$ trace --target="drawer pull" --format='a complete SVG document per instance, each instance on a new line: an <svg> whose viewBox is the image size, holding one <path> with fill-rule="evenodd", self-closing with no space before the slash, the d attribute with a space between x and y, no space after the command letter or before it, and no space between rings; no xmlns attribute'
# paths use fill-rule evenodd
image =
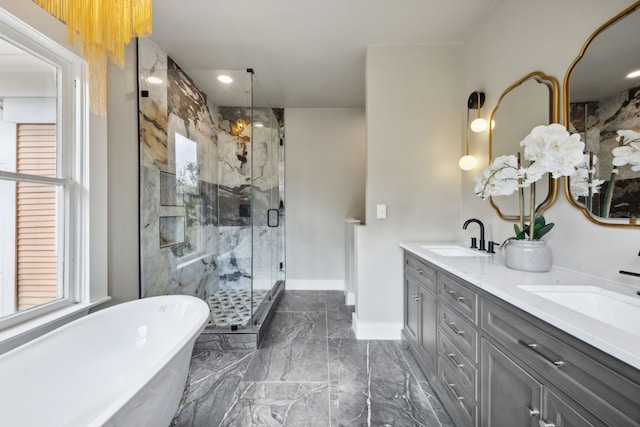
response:
<svg viewBox="0 0 640 427"><path fill-rule="evenodd" d="M461 330L456 327L454 322L449 322L448 324L449 326L454 332L455 333L460 336L464 335L464 331Z"/></svg>
<svg viewBox="0 0 640 427"><path fill-rule="evenodd" d="M447 384L458 402L462 402L464 399L464 397L459 395L456 391L455 388L455 384L451 383L449 383Z"/></svg>
<svg viewBox="0 0 640 427"><path fill-rule="evenodd" d="M527 409L531 418L532 417L538 416L540 415L540 411L536 408L532 409L528 407L527 408Z"/></svg>
<svg viewBox="0 0 640 427"><path fill-rule="evenodd" d="M463 368L464 366L465 365L459 362L455 359L455 353L447 353L447 355L457 368Z"/></svg>
<svg viewBox="0 0 640 427"><path fill-rule="evenodd" d="M448 294L457 301L459 302L463 302L465 299L464 297L460 296L457 295L454 291L450 290L449 292L448 290Z"/></svg>
<svg viewBox="0 0 640 427"><path fill-rule="evenodd" d="M540 419L539 422L539 426L542 427L555 427L555 424L553 423L548 422L542 419Z"/></svg>
<svg viewBox="0 0 640 427"><path fill-rule="evenodd" d="M413 295L413 297L414 301L419 302L417 301L421 301L421 297L417 295Z"/></svg>
<svg viewBox="0 0 640 427"><path fill-rule="evenodd" d="M415 267L411 265L408 266L410 267L419 274L421 275L425 272L422 269Z"/></svg>
<svg viewBox="0 0 640 427"><path fill-rule="evenodd" d="M565 362L561 360L553 360L539 350L538 347L539 347L537 343L527 343L523 340L519 340L518 343L524 346L540 356L544 359L558 368L563 366Z"/></svg>

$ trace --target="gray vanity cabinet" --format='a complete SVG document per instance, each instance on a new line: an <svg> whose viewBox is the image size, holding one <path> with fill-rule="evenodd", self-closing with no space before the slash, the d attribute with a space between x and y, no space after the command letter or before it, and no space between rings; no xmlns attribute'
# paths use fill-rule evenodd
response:
<svg viewBox="0 0 640 427"><path fill-rule="evenodd" d="M481 371L482 397L482 426L504 427L524 426L537 427L542 395L542 385L512 360L483 338L481 354L482 366Z"/></svg>
<svg viewBox="0 0 640 427"><path fill-rule="evenodd" d="M556 412L567 406L584 419L592 419L587 425L603 425L636 427L640 426L640 371L631 367L522 311L513 306L495 298L486 296L481 302L481 323L483 335L531 375L548 388L561 389L568 396L564 406L558 404ZM551 418L577 418L565 409L564 414L553 415L552 402L559 400L546 397L548 414L542 413L541 421ZM485 376L486 361L482 360L481 365L482 375Z"/></svg>
<svg viewBox="0 0 640 427"><path fill-rule="evenodd" d="M477 371L479 336L477 317L477 294L469 288L463 286L443 272L438 272L437 280L438 284L438 379L434 388L442 390L441 398L449 410L450 416L458 426L473 427L477 425L478 418L477 401L478 396L477 383Z"/></svg>
<svg viewBox="0 0 640 427"><path fill-rule="evenodd" d="M417 355L423 365L425 370L434 375L436 371L436 356L437 352L436 341L436 272L422 261L406 253L405 257L404 292L404 323L403 334L406 340L410 342L417 351Z"/></svg>
<svg viewBox="0 0 640 427"><path fill-rule="evenodd" d="M405 274L404 281L404 327L403 332L407 339L417 344L418 340L421 308L422 305L419 300L420 294L420 287L415 279Z"/></svg>
<svg viewBox="0 0 640 427"><path fill-rule="evenodd" d="M482 425L496 427L528 426L533 427L592 427L606 425L574 402L553 392L532 376L509 357L483 338L481 354L482 366L481 371L482 397Z"/></svg>
<svg viewBox="0 0 640 427"><path fill-rule="evenodd" d="M403 337L415 355L430 383L457 427L510 427L533 426L548 427L595 426L640 427L640 371L477 287L443 269L405 251L405 305Z"/></svg>

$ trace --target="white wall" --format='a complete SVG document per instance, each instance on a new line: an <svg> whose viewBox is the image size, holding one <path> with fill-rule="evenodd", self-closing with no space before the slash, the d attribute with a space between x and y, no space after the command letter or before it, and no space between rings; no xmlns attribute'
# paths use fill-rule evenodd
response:
<svg viewBox="0 0 640 427"><path fill-rule="evenodd" d="M343 289L345 274L344 251L344 219L351 217L363 219L365 192L365 115L363 109L338 108L334 109L322 109L286 108L285 113L285 200L286 222L286 271L287 289Z"/></svg>
<svg viewBox="0 0 640 427"><path fill-rule="evenodd" d="M530 72L539 70L556 77L562 85L566 71L579 52L587 38L602 24L634 2L627 0L564 0L560 2L553 0L530 1L520 0L501 0L468 37L463 46L463 85L465 94L475 90L484 90L487 96L485 110L488 114L494 107L501 93L514 82ZM640 259L637 255L640 248L640 230L618 229L598 226L592 223L568 203L563 191L564 182L560 181L558 199L544 217L557 225L545 238L553 249L553 264L622 281L636 286L640 285L640 280L617 274L621 268L640 272ZM473 153L482 159L478 168L463 175L462 196L462 211L465 217L478 217L488 225L488 237L500 242L512 235L512 223L501 221L487 203L481 201L473 195L472 176L487 164L486 133L482 145L476 142Z"/></svg>
<svg viewBox="0 0 640 427"><path fill-rule="evenodd" d="M57 123L57 99L54 97L32 97L19 98L21 97L9 98L5 97L3 100L3 114L5 122L24 123Z"/></svg>
<svg viewBox="0 0 640 427"><path fill-rule="evenodd" d="M108 268L110 305L116 304L139 298L139 247L138 180L139 176L138 163L139 152L137 76L137 62L135 40L125 48L125 68L121 69L112 63L108 63L108 118L107 122L109 167L108 174L108 183L109 261Z"/></svg>
<svg viewBox="0 0 640 427"><path fill-rule="evenodd" d="M465 104L460 95L461 66L459 45L427 45L423 46L406 46L368 47L366 60L367 166L366 197L366 226L357 229L358 280L354 324L358 338L399 339L402 326L402 252L398 245L403 240L450 240L459 236L460 220L460 171L457 167L461 134L460 111ZM387 204L387 219L376 219L376 204Z"/></svg>

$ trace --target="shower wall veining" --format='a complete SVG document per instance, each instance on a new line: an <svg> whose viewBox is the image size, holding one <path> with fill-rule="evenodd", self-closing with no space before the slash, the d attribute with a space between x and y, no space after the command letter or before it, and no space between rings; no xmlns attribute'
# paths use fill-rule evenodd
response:
<svg viewBox="0 0 640 427"><path fill-rule="evenodd" d="M269 240L258 237L268 231L266 216L257 215L252 219L252 212L266 212L268 197L274 195L282 200L280 183L269 178L282 176L283 161L273 144L266 143L270 134L281 135L284 111L275 109L278 121L269 120L270 110L254 108L253 119L264 123L264 127L255 128L251 137L251 107L219 106L198 88L196 84L159 46L149 39L139 39L138 51L140 124L140 222L142 297L171 294L194 295L206 300L220 289L252 289L252 271L255 278L262 269L269 270L275 261L268 250L260 250L259 244L270 245ZM156 84L148 83L151 76L160 78ZM253 288L260 288L261 284L254 279ZM252 232L257 234L252 243ZM268 290L272 283L263 286Z"/></svg>
<svg viewBox="0 0 640 427"><path fill-rule="evenodd" d="M599 153L596 165L596 177L604 180L601 186L601 190L594 195L593 205L596 212L601 212L601 206L604 202L604 193L611 176L613 160L612 150L618 145L616 129L637 129L640 124L640 87L634 87L602 99L586 102L579 102L571 103L569 107L569 131L574 132L580 132L582 140L586 142L586 150L590 152ZM628 218L640 216L640 178L637 178L637 173L627 166L618 168L609 214L611 218Z"/></svg>

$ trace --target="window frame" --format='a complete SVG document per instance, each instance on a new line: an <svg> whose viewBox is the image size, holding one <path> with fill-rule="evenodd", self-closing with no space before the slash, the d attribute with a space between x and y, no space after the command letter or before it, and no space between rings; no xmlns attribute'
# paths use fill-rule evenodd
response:
<svg viewBox="0 0 640 427"><path fill-rule="evenodd" d="M81 58L0 8L0 37L57 68L57 121L56 125L57 151L57 176L53 178L0 171L0 179L6 181L39 183L58 186L57 226L58 249L62 250L58 258L62 297L54 301L0 318L0 332L19 324L62 310L78 303L89 302L89 242L88 237L89 201L88 182L89 160L88 139L87 66L85 61Z"/></svg>

